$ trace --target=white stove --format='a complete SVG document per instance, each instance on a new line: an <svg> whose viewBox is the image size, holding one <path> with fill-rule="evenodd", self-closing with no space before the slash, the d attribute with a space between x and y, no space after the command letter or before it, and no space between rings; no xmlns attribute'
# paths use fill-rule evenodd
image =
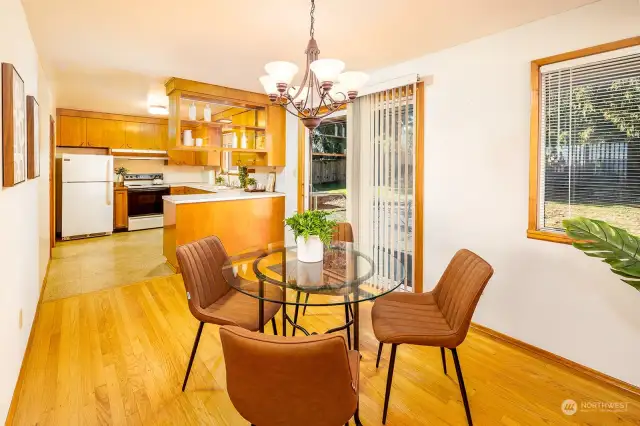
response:
<svg viewBox="0 0 640 426"><path fill-rule="evenodd" d="M163 201L162 196L171 194L169 185L164 184L162 173L153 173L151 174L127 174L124 178L124 184L127 188L128 208L128 231L155 228L163 227Z"/></svg>

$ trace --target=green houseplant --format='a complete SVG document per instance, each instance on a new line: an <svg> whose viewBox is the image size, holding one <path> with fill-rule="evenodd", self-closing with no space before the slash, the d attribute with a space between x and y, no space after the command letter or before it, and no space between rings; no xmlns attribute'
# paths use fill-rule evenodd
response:
<svg viewBox="0 0 640 426"><path fill-rule="evenodd" d="M580 217L563 220L563 225L568 236L576 240L571 244L589 256L599 258L609 265L612 272L622 277L621 280L640 291L640 238L631 234L624 230L610 225L603 221Z"/></svg>
<svg viewBox="0 0 640 426"><path fill-rule="evenodd" d="M250 177L246 179L246 188L249 190L255 190L257 185L257 182L255 178L251 177Z"/></svg>
<svg viewBox="0 0 640 426"><path fill-rule="evenodd" d="M323 248L330 245L337 222L327 218L330 213L325 211L313 210L309 210L302 213L297 213L286 219L285 224L293 231L297 246L297 252L298 260L305 262L318 262L323 260Z"/></svg>
<svg viewBox="0 0 640 426"><path fill-rule="evenodd" d="M117 177L117 180L118 184L122 184L123 180L124 182L124 177L129 171L128 169L122 166L120 167L115 168L115 173Z"/></svg>
<svg viewBox="0 0 640 426"><path fill-rule="evenodd" d="M246 188L248 176L248 168L245 166L240 166L239 164L238 169L238 178L240 185L241 188Z"/></svg>

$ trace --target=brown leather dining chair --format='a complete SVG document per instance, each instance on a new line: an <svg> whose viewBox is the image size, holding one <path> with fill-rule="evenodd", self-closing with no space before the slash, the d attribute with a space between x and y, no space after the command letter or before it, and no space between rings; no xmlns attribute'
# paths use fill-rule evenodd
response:
<svg viewBox="0 0 640 426"><path fill-rule="evenodd" d="M212 236L177 247L177 257L186 290L189 308L193 316L200 321L181 391L185 390L200 339L204 324L231 325L242 327L249 330L258 330L260 326L259 321L258 300L252 297L233 289L228 283L232 280L243 280L239 277L235 277L231 269L222 267L230 264L230 259L218 237ZM274 333L277 333L274 317L280 308L280 304L265 302L264 307L264 323L271 321ZM282 291L274 286L267 286L265 290L265 295L272 300L282 300ZM254 286L256 294L258 293L258 284L247 281L243 286L249 290Z"/></svg>
<svg viewBox="0 0 640 426"><path fill-rule="evenodd" d="M401 344L407 344L440 347L443 366L446 375L446 361L444 348L448 348L452 352L460 389L469 426L473 425L461 368L456 348L465 340L475 308L486 285L493 274L493 268L483 259L469 250L463 249L457 252L449 264L437 285L432 291L424 293L391 293L376 300L371 312L374 332L380 343L376 363L377 369L380 359L384 343L392 344L387 381L383 414L383 425L386 420L397 347Z"/></svg>
<svg viewBox="0 0 640 426"><path fill-rule="evenodd" d="M317 426L333 426L346 424L352 416L357 425L361 424L358 417L359 367L360 357L358 351L348 351L342 335L330 334L293 337L273 336L250 332L238 327L224 326L219 329L225 359L227 391L234 406L241 415L254 426L289 426L294 425Z"/></svg>

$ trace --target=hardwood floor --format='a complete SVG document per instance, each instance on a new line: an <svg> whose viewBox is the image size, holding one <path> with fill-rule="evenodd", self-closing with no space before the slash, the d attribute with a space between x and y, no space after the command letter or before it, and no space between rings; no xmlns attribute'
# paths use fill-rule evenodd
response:
<svg viewBox="0 0 640 426"><path fill-rule="evenodd" d="M77 295L122 285L136 283L153 277L170 275L174 273L165 263L165 259L162 254L163 228L138 231L116 233L109 236L61 242L57 243L53 251L46 289L43 297L45 301Z"/></svg>
<svg viewBox="0 0 640 426"><path fill-rule="evenodd" d="M225 391L225 372L217 326L206 325L186 392L180 392L181 385L198 324L188 311L181 276L174 275L43 303L26 363L24 380L13 425L73 425L77 424L148 425L248 425L236 412ZM472 331L459 352L475 425L640 425L640 399L590 381L561 366L535 358L521 350ZM466 421L452 359L448 353L448 375L443 374L439 349L400 345L398 352L387 425L465 425ZM371 328L369 303L362 303L360 413L364 425L380 425L389 348L385 349L379 370L375 369L376 341ZM341 307L312 307L301 321L308 329L322 331L338 324L343 314ZM627 403L626 410L620 413L579 411L571 417L561 413L561 402L573 398L578 404L591 401Z"/></svg>

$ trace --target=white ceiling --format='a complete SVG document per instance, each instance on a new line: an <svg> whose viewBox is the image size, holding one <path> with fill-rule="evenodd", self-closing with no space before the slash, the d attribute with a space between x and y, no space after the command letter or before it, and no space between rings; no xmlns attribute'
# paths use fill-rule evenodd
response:
<svg viewBox="0 0 640 426"><path fill-rule="evenodd" d="M173 76L254 91L262 90L257 78L263 74L263 64L273 60L288 60L304 66L304 50L309 39L309 0L23 0L30 27L44 67L53 78L58 107L128 114L145 114L149 96L163 95L163 81ZM347 62L347 70L370 70L416 57L590 3L594 0L316 0L316 36L323 58L335 57Z"/></svg>

